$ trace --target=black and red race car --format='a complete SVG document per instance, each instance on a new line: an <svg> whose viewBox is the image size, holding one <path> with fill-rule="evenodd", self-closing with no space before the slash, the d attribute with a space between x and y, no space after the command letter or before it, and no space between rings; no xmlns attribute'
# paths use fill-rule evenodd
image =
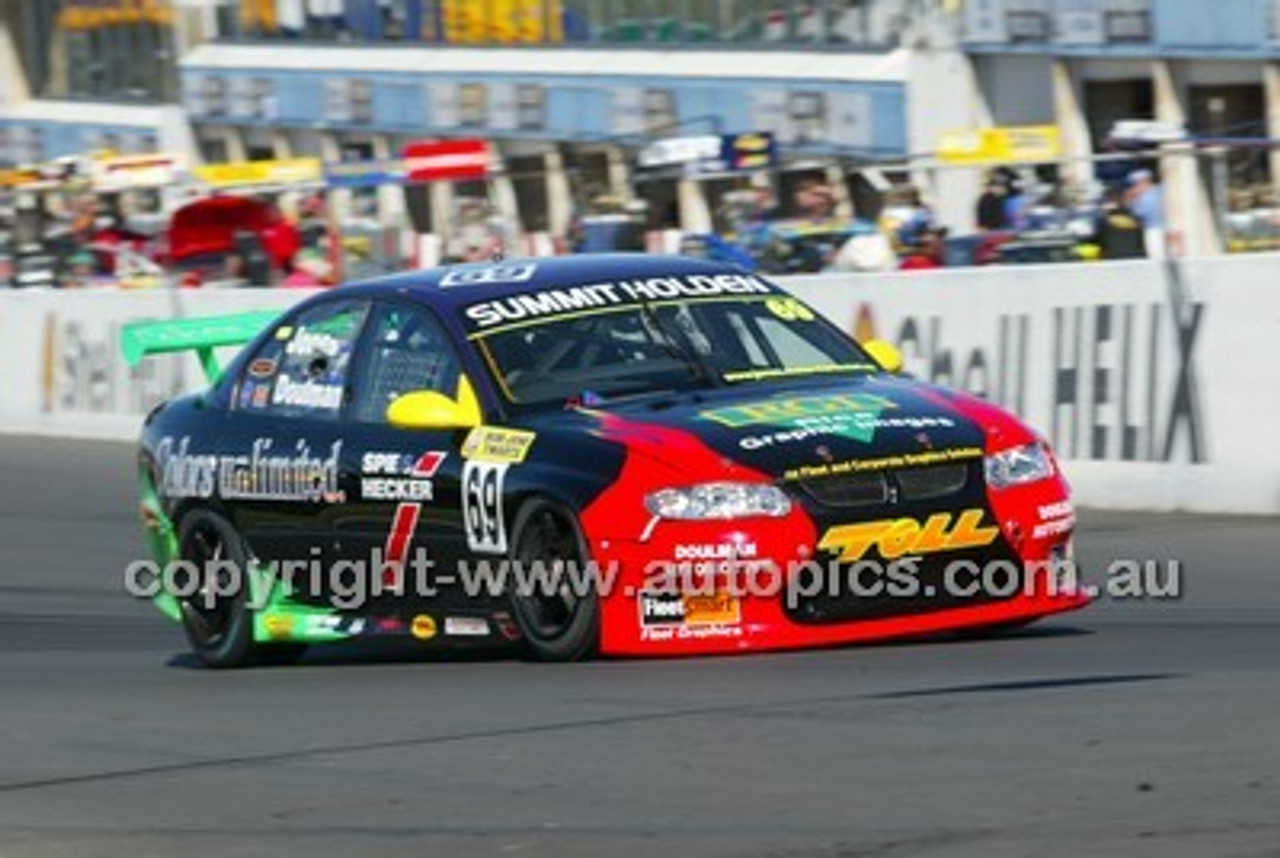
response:
<svg viewBox="0 0 1280 858"><path fill-rule="evenodd" d="M126 357L196 348L214 380L209 390L161 405L146 419L139 458L144 526L156 559L135 582L184 627L196 654L213 667L294 657L307 645L353 638L398 637L430 644L517 640L536 658L567 661L593 655L674 655L821 646L943 631L1015 626L1089 602L1069 571L1074 520L1067 485L1045 441L1015 418L986 402L907 377L892 345L859 343L766 279L715 263L685 258L613 255L460 265L345 286L307 299L279 317L243 316L134 325L125 332ZM213 348L250 341L221 372Z"/></svg>

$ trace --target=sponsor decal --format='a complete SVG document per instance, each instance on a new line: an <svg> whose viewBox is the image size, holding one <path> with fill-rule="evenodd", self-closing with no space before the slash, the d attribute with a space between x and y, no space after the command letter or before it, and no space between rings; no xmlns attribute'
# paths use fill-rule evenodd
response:
<svg viewBox="0 0 1280 858"><path fill-rule="evenodd" d="M403 590L405 562L421 513L422 501L431 499L433 492L432 479L448 456L447 452L428 451L413 459L408 468L408 476L400 480L416 488L406 489L410 494L425 493L426 497L390 498L400 501L395 510L384 550L385 561L382 572L382 582L395 593ZM395 453L367 453L362 460L362 468L376 472L403 468L409 458ZM368 486L369 478L362 479L362 490L366 499L371 498L367 491L390 491L393 478L374 477L375 486Z"/></svg>
<svg viewBox="0 0 1280 858"><path fill-rule="evenodd" d="M258 378L265 378L269 377L275 373L277 368L277 362L269 358L258 358L251 362L248 369L248 374L253 377Z"/></svg>
<svg viewBox="0 0 1280 858"><path fill-rule="evenodd" d="M740 601L737 597L726 593L700 594L686 594L659 592L642 592L639 597L641 639L658 642L680 639L686 640L719 637L738 637L742 635Z"/></svg>
<svg viewBox="0 0 1280 858"><path fill-rule="evenodd" d="M498 629L499 633L505 640L513 642L521 639L522 635L518 625L508 612L498 612L493 615L494 621Z"/></svg>
<svg viewBox="0 0 1280 858"><path fill-rule="evenodd" d="M717 560L750 559L758 557L758 548L755 542L727 543L688 544L675 546L673 553L673 558L678 561L689 560Z"/></svg>
<svg viewBox="0 0 1280 858"><path fill-rule="evenodd" d="M335 384L325 384L312 381L295 382L288 376L283 375L278 378L274 390L273 403L279 405L335 410L341 406L343 394L343 386Z"/></svg>
<svg viewBox="0 0 1280 858"><path fill-rule="evenodd" d="M773 315L785 321L812 321L816 318L814 312L797 299L791 298L774 298L766 301L765 306Z"/></svg>
<svg viewBox="0 0 1280 858"><path fill-rule="evenodd" d="M420 614L413 617L410 626L410 633L416 639L425 641L433 639L437 635L438 629L437 622L432 616L425 614Z"/></svg>
<svg viewBox="0 0 1280 858"><path fill-rule="evenodd" d="M361 497L367 500L423 502L434 500L434 485L430 477L438 470L448 453L433 451L418 456L392 452L388 453L370 452L363 455L361 466Z"/></svg>
<svg viewBox="0 0 1280 858"><path fill-rule="evenodd" d="M1043 505L1039 506L1037 512L1041 520L1047 520L1060 518L1074 515L1074 508L1070 501L1065 500L1053 504Z"/></svg>
<svg viewBox="0 0 1280 858"><path fill-rule="evenodd" d="M825 364L818 365L738 371L723 374L722 378L727 382L761 381L792 377L803 377L861 372L877 372L879 367L869 364Z"/></svg>
<svg viewBox="0 0 1280 858"><path fill-rule="evenodd" d="M342 441L333 441L327 456L313 452L307 440L299 439L290 451L276 452L274 439L256 438L246 455L214 455L191 450L191 439L187 435L177 440L166 435L156 446L156 460L160 473L161 493L172 498L208 498L217 496L227 500L306 501L341 502L344 498L338 487L338 466Z"/></svg>
<svg viewBox="0 0 1280 858"><path fill-rule="evenodd" d="M537 291L481 302L468 306L464 312L473 329L481 331L505 324L569 314L587 310L615 307L664 300L758 294L776 294L776 289L761 279L750 275L727 274L658 277L611 282Z"/></svg>
<svg viewBox="0 0 1280 858"><path fill-rule="evenodd" d="M275 340L288 340L293 336L294 330L293 326L285 325L277 329L274 336Z"/></svg>
<svg viewBox="0 0 1280 858"><path fill-rule="evenodd" d="M463 519L469 549L476 553L503 554L508 550L504 526L503 493L505 478L509 463L503 462L494 463L468 459L463 466L462 482Z"/></svg>
<svg viewBox="0 0 1280 858"><path fill-rule="evenodd" d="M361 481L361 495L365 500L427 502L433 500L434 485L430 480L409 478L364 477Z"/></svg>
<svg viewBox="0 0 1280 858"><path fill-rule="evenodd" d="M914 430L955 428L957 422L947 417L885 417L869 413L859 413L848 416L849 422L859 431L873 433L885 429L903 429ZM739 447L745 450L756 450L805 441L828 433L819 428L803 428L760 435L745 436L738 441Z"/></svg>
<svg viewBox="0 0 1280 858"><path fill-rule="evenodd" d="M461 449L462 456L467 459L491 462L519 463L524 461L530 448L536 437L536 433L528 431L491 426L480 426L472 429L465 440Z"/></svg>
<svg viewBox="0 0 1280 858"><path fill-rule="evenodd" d="M360 636L366 632L367 622L365 618L331 614L329 615L313 615L306 618L307 633L317 636L332 635Z"/></svg>
<svg viewBox="0 0 1280 858"><path fill-rule="evenodd" d="M956 516L951 513L936 513L923 522L907 517L836 526L829 529L820 540L818 548L835 554L840 562L855 562L861 559L874 547L884 559L894 560L909 555L920 555L987 546L999 536L998 526L981 526L985 513L979 509L968 509Z"/></svg>
<svg viewBox="0 0 1280 858"><path fill-rule="evenodd" d="M694 626L738 623L740 619L740 603L737 597L726 593L688 594L649 591L640 593L640 612L641 624L645 626L679 625Z"/></svg>
<svg viewBox="0 0 1280 858"><path fill-rule="evenodd" d="M381 635L396 635L403 634L406 629L406 625L404 621L398 617L381 617L373 619L370 634Z"/></svg>
<svg viewBox="0 0 1280 858"><path fill-rule="evenodd" d="M445 634L449 636L460 637L484 637L490 635L490 627L488 621L480 617L446 617L444 626Z"/></svg>
<svg viewBox="0 0 1280 858"><path fill-rule="evenodd" d="M328 334L309 331L301 328L289 342L285 350L289 356L298 357L309 357L316 356L335 357L340 353L342 344L339 340Z"/></svg>
<svg viewBox="0 0 1280 858"><path fill-rule="evenodd" d="M271 639L276 640L287 639L291 637L294 629L294 621L292 617L283 615L272 614L265 617L264 622L267 633Z"/></svg>
<svg viewBox="0 0 1280 858"><path fill-rule="evenodd" d="M257 385L253 393L251 404L253 408L261 409L266 407L269 401L271 390L271 385Z"/></svg>
<svg viewBox="0 0 1280 858"><path fill-rule="evenodd" d="M864 442L872 440L876 431L875 420L882 411L897 408L896 404L886 398L870 394L853 393L803 397L783 397L742 405L732 406L700 412L700 418L734 429L760 425L773 425L792 430L805 430L848 438Z"/></svg>
<svg viewBox="0 0 1280 858"><path fill-rule="evenodd" d="M1068 534L1074 529L1076 522L1073 506L1070 502L1065 500L1057 503L1039 506L1037 512L1041 522L1033 529L1032 538L1041 539Z"/></svg>
<svg viewBox="0 0 1280 858"><path fill-rule="evenodd" d="M529 282L534 276L538 267L533 263L460 266L449 269L439 282L441 288L460 286L503 283L504 284Z"/></svg>
<svg viewBox="0 0 1280 858"><path fill-rule="evenodd" d="M788 470L783 474L786 480L804 479L905 468L910 468L981 459L984 455L983 449L975 447L963 447L944 450L935 450L867 459L858 459L819 465L808 465Z"/></svg>

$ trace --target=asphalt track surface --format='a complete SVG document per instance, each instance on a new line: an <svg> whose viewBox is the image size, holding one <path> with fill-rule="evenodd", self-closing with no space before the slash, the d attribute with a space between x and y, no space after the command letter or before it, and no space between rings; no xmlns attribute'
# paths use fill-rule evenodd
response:
<svg viewBox="0 0 1280 858"><path fill-rule="evenodd" d="M46 856L661 855L828 856L1280 856L1280 520L1105 514L1084 515L1079 541L1081 560L1096 569L1117 558L1180 558L1185 598L1167 602L1107 603L1008 638L978 642L949 640L752 657L538 666L499 656L448 662L411 653L323 652L295 668L209 673L191 663L179 630L124 593L122 569L139 554L129 446L0 437L0 858Z"/></svg>

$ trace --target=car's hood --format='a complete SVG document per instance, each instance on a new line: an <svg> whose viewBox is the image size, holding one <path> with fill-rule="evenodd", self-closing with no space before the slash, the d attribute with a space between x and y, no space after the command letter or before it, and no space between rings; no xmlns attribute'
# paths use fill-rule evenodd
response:
<svg viewBox="0 0 1280 858"><path fill-rule="evenodd" d="M850 465L860 470L875 461L899 458L888 466L922 465L977 456L985 446L984 431L937 388L908 378L885 375L862 375L795 382L758 383L597 405L593 409L603 420L620 427L662 427L693 435L718 454L752 470L780 480L833 472ZM660 443L647 446L645 452L681 468L681 446Z"/></svg>

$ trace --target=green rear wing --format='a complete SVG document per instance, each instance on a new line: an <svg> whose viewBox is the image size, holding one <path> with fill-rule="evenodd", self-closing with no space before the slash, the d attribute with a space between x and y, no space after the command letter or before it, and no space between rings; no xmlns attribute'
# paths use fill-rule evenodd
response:
<svg viewBox="0 0 1280 858"><path fill-rule="evenodd" d="M221 347L243 345L251 341L266 327L280 317L278 312L256 312L230 315L164 321L127 323L122 329L122 350L126 363L132 367L151 355L195 350L210 385L217 381L222 373L214 349Z"/></svg>

